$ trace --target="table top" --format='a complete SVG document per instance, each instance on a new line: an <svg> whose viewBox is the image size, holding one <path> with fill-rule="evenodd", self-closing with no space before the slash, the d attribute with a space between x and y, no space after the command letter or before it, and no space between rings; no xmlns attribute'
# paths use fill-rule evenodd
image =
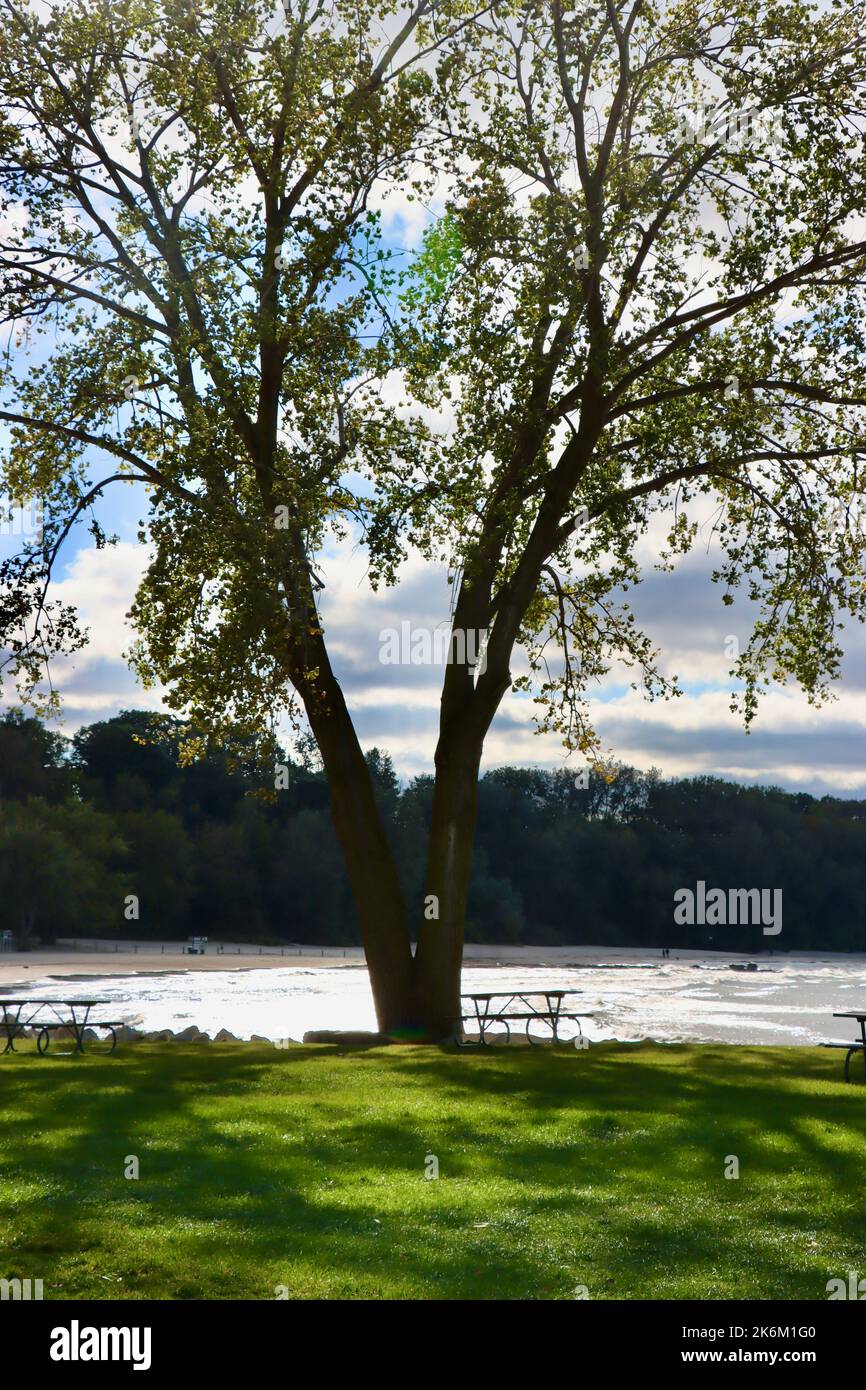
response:
<svg viewBox="0 0 866 1390"><path fill-rule="evenodd" d="M834 1012L833 1016L841 1018L852 1018L861 1021L866 1020L866 1010L861 1011Z"/></svg>
<svg viewBox="0 0 866 1390"><path fill-rule="evenodd" d="M91 1007L116 1002L108 999L89 999L41 998L34 997L20 998L10 998L0 996L0 1007L5 1007L9 1005L20 1006L28 1004L48 1005L61 1004L66 1007L85 1006Z"/></svg>
<svg viewBox="0 0 866 1390"><path fill-rule="evenodd" d="M499 998L524 998L536 996L543 996L549 998L561 998L569 994L580 994L581 990L548 989L543 987L489 992L477 992L461 995L461 999L482 1000L489 1000Z"/></svg>

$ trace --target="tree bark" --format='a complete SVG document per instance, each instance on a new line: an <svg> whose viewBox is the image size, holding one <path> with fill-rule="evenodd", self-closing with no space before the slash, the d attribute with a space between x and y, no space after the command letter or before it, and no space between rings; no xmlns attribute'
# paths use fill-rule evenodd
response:
<svg viewBox="0 0 866 1390"><path fill-rule="evenodd" d="M405 902L394 859L376 802L372 780L339 684L331 669L323 641L317 640L315 683L301 675L295 677L324 765L329 789L333 824L342 849L356 907L380 1031L399 1037L417 1032L413 985L414 968Z"/></svg>
<svg viewBox="0 0 866 1390"><path fill-rule="evenodd" d="M358 913L380 1030L397 1040L411 1042L441 1042L453 1039L460 1026L460 983L466 909L477 811L477 788L483 736L472 720L461 721L457 730L439 737L424 899L434 898L438 916L426 917L421 903L409 914L376 802L371 777L340 688L322 644L314 688L303 691L308 717L324 763L330 791L332 820L341 845ZM418 949L413 959L409 923L420 918Z"/></svg>
<svg viewBox="0 0 866 1390"><path fill-rule="evenodd" d="M460 989L466 910L476 828L478 775L482 744L474 737L452 741L437 751L435 780L425 888L425 904L432 898L438 915L422 917L415 963L415 988L418 1014L426 1037L432 1041L453 1040L461 1031Z"/></svg>
<svg viewBox="0 0 866 1390"><path fill-rule="evenodd" d="M292 679L302 699L323 760L330 793L332 818L343 852L358 914L380 1030L401 1041L451 1041L460 1031L460 985L466 911L477 814L478 776L485 735L510 680L506 658L497 674L488 673L483 694L476 684L472 666L465 660L448 664L444 678L425 887L425 903L435 905L434 916L421 903L408 912L393 856L376 803L372 780L339 684L333 672L312 602L305 633L292 649ZM478 603L478 593L466 588L461 597L460 627L477 631L475 622L462 624L464 613ZM417 952L412 955L410 922L420 921Z"/></svg>

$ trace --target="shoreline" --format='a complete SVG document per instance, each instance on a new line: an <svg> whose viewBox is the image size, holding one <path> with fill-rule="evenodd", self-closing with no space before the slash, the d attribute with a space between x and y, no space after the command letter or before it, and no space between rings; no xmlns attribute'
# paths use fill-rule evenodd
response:
<svg viewBox="0 0 866 1390"><path fill-rule="evenodd" d="M99 949L76 948L64 943L27 952L0 953L0 988L4 993L17 986L65 979L82 981L104 977L150 977L220 971L233 973L275 969L367 969L361 947L317 947L311 946L261 947L226 942L221 952L212 944L204 955L184 955L182 942L99 942ZM596 968L600 971L657 967L674 963L724 968L733 963L755 960L761 972L792 964L839 965L851 964L866 965L866 953L842 953L811 951L786 952L761 950L753 953L680 949L663 959L658 948L578 945L570 946L466 944L463 965L476 968Z"/></svg>
<svg viewBox="0 0 866 1390"><path fill-rule="evenodd" d="M203 956L182 955L179 943L170 943L172 949L161 955L157 943L138 943L138 951L133 949L134 943L120 943L120 950L71 950L62 946L42 948L24 953L7 951L0 955L0 990L6 992L10 987L65 979L82 981L95 978L122 977L143 978L220 971L238 973L261 969L288 968L357 968L365 965L362 951L351 948L336 948L322 954L321 948L293 948L290 954L258 955L258 948L219 953L215 950Z"/></svg>
<svg viewBox="0 0 866 1390"><path fill-rule="evenodd" d="M811 1045L831 1039L843 1043L852 1030L833 1014L866 1002L866 954L800 953L677 951L667 957L646 948L585 946L555 947L467 945L461 992L539 993L558 988L577 991L588 1041ZM71 950L63 944L21 956L0 955L0 1004L11 999L69 1000L100 995L130 1027L156 1038L267 1039L280 1047L312 1031L365 1032L375 1028L375 1005L361 949L294 947L252 953L248 947L191 957L181 955L180 943L157 947L126 942L123 950Z"/></svg>

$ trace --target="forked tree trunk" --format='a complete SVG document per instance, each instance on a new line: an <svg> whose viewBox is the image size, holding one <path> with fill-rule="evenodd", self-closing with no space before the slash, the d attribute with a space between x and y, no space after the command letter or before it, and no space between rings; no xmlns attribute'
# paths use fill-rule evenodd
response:
<svg viewBox="0 0 866 1390"><path fill-rule="evenodd" d="M452 1038L459 1027L461 968L466 908L477 810L477 783L484 733L478 722L456 717L439 741L424 896L434 902L434 912L425 917L424 902L407 905L376 801L372 780L341 690L320 637L311 638L309 664L315 667L315 683L306 679L303 667L294 676L322 757L330 793L332 819L342 849L357 910L380 1030L404 1041L444 1041ZM413 959L410 927L419 922L417 953Z"/></svg>
<svg viewBox="0 0 866 1390"><path fill-rule="evenodd" d="M358 914L380 1031L403 1041L443 1041L453 1039L460 1020L460 981L466 908L477 810L477 785L481 743L458 742L438 753L423 903L406 904L376 803L371 777L336 680L330 688L327 710L313 708L309 717L324 762L329 785L333 821L343 852ZM420 922L416 957L411 952L410 921Z"/></svg>

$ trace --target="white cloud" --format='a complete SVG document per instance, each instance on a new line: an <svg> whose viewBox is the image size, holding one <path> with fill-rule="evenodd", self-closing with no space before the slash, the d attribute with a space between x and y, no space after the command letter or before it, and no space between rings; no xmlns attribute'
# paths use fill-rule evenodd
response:
<svg viewBox="0 0 866 1390"><path fill-rule="evenodd" d="M126 618L145 564L147 551L137 544L122 542L113 547L79 549L69 563L64 577L53 586L51 597L77 608L82 625L89 630L89 643L81 651L52 662L51 677L63 700L61 731L69 735L84 723L110 717L125 707L161 709L160 690L144 691L122 656L134 637Z"/></svg>

